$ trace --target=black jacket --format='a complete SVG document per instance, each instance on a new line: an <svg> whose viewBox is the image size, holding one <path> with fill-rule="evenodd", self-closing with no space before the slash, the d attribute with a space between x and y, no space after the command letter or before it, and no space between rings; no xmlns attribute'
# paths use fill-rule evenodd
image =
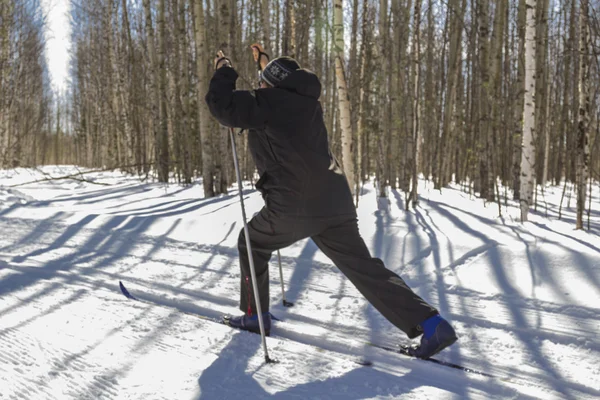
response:
<svg viewBox="0 0 600 400"><path fill-rule="evenodd" d="M296 217L325 217L345 215L356 215L349 186L338 163L331 154L321 106L319 100L321 85L316 75L309 71L301 69L293 72L276 87L251 91L235 91L235 85L238 75L233 68L223 67L216 71L211 81L206 101L211 112L221 124L230 127L249 129L249 146L260 176L256 186L263 195L268 209L283 216Z"/></svg>

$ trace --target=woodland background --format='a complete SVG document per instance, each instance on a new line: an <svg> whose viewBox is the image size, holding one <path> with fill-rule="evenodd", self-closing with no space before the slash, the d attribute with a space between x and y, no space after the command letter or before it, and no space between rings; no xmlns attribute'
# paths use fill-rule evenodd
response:
<svg viewBox="0 0 600 400"><path fill-rule="evenodd" d="M209 115L204 102L216 49L223 49L239 72L238 89L251 89L257 86L257 70L248 46L260 41L271 56L290 55L319 76L324 87L321 98L333 153L342 161L352 186L374 178L382 196L388 186L415 193L415 177L420 173L440 188L454 182L490 201L521 197L523 149L533 151L530 161L534 182L543 189L546 184L576 186L579 195L600 179L600 111L598 100L600 85L600 6L598 0L274 0L71 0L72 37L70 83L66 91L58 93L52 88L45 56L43 11L39 0L0 0L0 168L54 164L73 164L96 169L120 169L164 182L172 180L189 185L201 176L206 197L225 193L235 179L228 132ZM255 171L247 146L246 135L236 136L244 179L256 180ZM528 49L526 37L528 14L534 35ZM532 140L523 142L524 129L529 125ZM535 85L525 87L527 72ZM534 101L524 102L528 91Z"/></svg>

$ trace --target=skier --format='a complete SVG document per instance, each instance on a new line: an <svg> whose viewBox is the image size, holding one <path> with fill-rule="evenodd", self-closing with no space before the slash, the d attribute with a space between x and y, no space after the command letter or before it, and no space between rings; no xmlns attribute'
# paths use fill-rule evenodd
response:
<svg viewBox="0 0 600 400"><path fill-rule="evenodd" d="M410 355L427 359L457 341L454 329L437 311L409 288L402 278L386 268L380 259L372 258L358 230L357 216L350 189L339 164L330 151L320 101L321 85L317 76L289 57L280 57L270 61L260 45L253 45L261 65L260 89L249 91L236 90L237 73L221 51L214 60L215 73L211 80L206 100L211 113L224 126L248 129L248 144L260 176L256 186L264 198L265 206L248 223L249 233L265 330L268 336L271 326L271 316L269 312L269 277L268 264L272 253L309 236L377 310L410 338L422 337L419 345L409 348ZM231 326L259 333L259 329L244 231L240 232L238 243L241 271L241 292L240 305L243 315L229 318L228 322Z"/></svg>

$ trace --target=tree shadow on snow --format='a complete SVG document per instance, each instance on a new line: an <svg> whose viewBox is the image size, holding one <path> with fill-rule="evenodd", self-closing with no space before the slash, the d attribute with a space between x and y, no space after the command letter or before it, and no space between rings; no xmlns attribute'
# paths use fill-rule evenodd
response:
<svg viewBox="0 0 600 400"><path fill-rule="evenodd" d="M32 285L43 279L50 279L58 275L58 272L69 272L75 265L92 262L94 267L86 269L85 273L93 273L98 270L114 265L120 260L127 257L130 249L135 247L143 237L146 231L160 218L188 213L203 207L231 199L235 195L230 195L206 200L201 198L192 204L184 203L185 208L163 210L152 215L144 216L131 216L125 213L112 216L99 227L90 232L90 236L75 247L69 253L46 262L39 268L38 273L25 274L21 273L13 274L3 279L0 285L0 296ZM11 261L18 264L26 262L28 258L41 256L50 252L62 250L93 221L101 215L91 214L86 216L80 221L71 225L64 225L64 230L48 245L44 247L39 247L25 254L14 256ZM42 221L27 234L16 243L8 247L16 249L26 244L30 245L41 239L45 232L44 227L48 228L53 220L60 220L61 214L57 213L48 221ZM154 240L152 248L145 259L149 259L167 239L166 234ZM182 219L178 219L174 224L179 224ZM172 226L169 232L176 227Z"/></svg>
<svg viewBox="0 0 600 400"><path fill-rule="evenodd" d="M371 367L357 366L338 376L326 378L315 372L302 354L294 353L291 359L286 357L285 343L269 353L272 358L285 360L285 368L280 364L262 364L257 367L248 367L251 357L263 357L260 336L244 333L238 333L233 336L231 340L221 351L219 356L208 368L203 371L197 381L200 393L194 400L300 399L322 399L356 400L368 398L405 396L410 393L423 397L422 387L435 387L451 397L470 398L468 388L475 392L480 391L504 397L514 397L517 393L521 399L530 399L511 388L500 386L492 382L470 379L463 374L438 368L432 373L430 366L417 364L404 375L396 375ZM294 384L293 380L309 382ZM266 390L259 381L261 382L272 390ZM321 360L319 368L324 368ZM332 364L330 368L341 366ZM344 369L348 368L344 361Z"/></svg>
<svg viewBox="0 0 600 400"><path fill-rule="evenodd" d="M565 379L556 368L544 355L539 343L536 338L521 330L512 330L518 339L527 349L532 358L531 362L539 367L547 373L550 379L544 381L555 390L563 395L565 399L575 399L574 395L562 383ZM505 296L517 299L521 297L517 288L513 283L509 275L505 269L502 257L497 246L490 246L486 254L496 281ZM494 241L482 233L474 229L451 212L446 209L451 207L435 201L429 200L428 205L440 215L450 221L458 228L470 236L478 239L487 244ZM511 323L516 326L524 327L529 325L524 311L518 301L512 301L508 300L506 304L510 313ZM514 373L518 373L518 365L511 369ZM474 215L472 215L480 220L482 218ZM533 264L530 268L535 268Z"/></svg>

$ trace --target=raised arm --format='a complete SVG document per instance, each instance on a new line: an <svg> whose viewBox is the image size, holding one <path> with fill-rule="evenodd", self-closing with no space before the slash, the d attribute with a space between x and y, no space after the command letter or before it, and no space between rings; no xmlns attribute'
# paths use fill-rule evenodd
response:
<svg viewBox="0 0 600 400"><path fill-rule="evenodd" d="M229 60L224 57L222 52L220 52L215 60L215 66L216 70L212 78L209 86L209 90L205 98L209 109L212 115L222 124L229 127L235 127L247 129L251 128L258 129L263 128L267 122L268 106L265 101L261 102L254 91L250 91L236 90L236 81L238 77L237 73L231 66Z"/></svg>

